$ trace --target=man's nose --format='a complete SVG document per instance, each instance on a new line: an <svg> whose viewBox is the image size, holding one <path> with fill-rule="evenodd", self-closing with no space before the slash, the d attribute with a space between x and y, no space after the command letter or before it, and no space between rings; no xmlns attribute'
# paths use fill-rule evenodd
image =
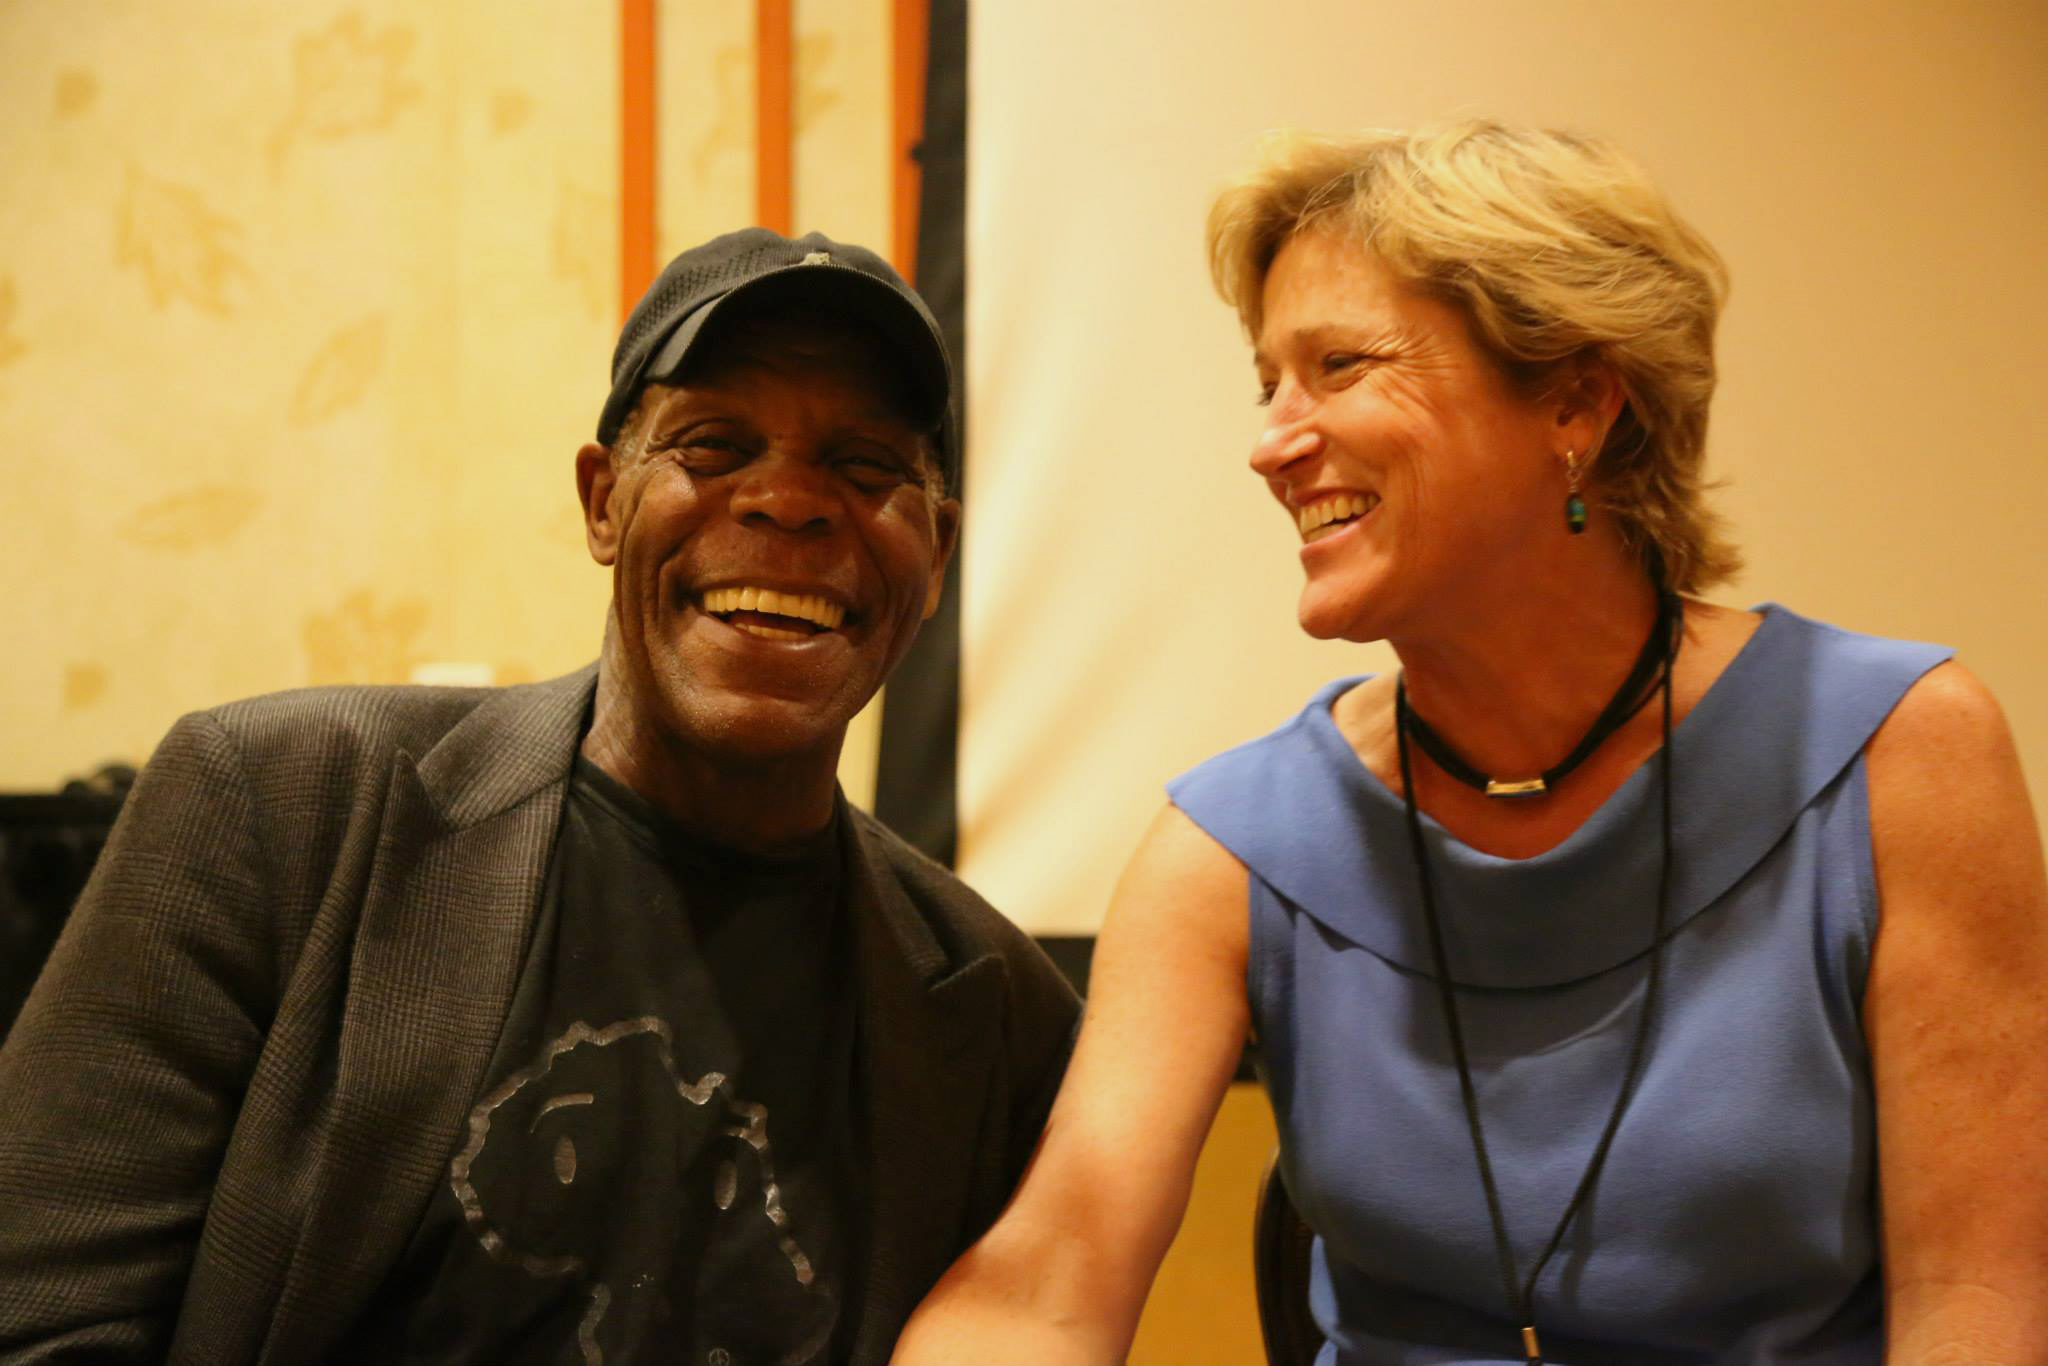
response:
<svg viewBox="0 0 2048 1366"><path fill-rule="evenodd" d="M802 531L829 526L837 505L829 485L829 471L801 454L770 451L749 462L734 489L730 505L732 515L742 521L767 524L786 531Z"/></svg>
<svg viewBox="0 0 2048 1366"><path fill-rule="evenodd" d="M1268 422L1255 441L1250 457L1251 469L1266 479L1276 478L1288 465L1319 450L1321 445L1321 434L1315 423L1313 406L1301 389L1284 381L1276 390L1266 411Z"/></svg>

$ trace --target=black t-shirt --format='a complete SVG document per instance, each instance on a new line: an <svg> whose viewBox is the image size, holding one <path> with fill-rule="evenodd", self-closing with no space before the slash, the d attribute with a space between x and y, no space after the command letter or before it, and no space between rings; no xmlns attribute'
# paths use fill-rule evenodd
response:
<svg viewBox="0 0 2048 1366"><path fill-rule="evenodd" d="M692 837L595 766L577 760L537 928L505 1026L464 1133L451 1137L451 1161L409 1246L337 1360L436 1366L821 1366L844 1359L865 1220L850 1112L854 987L841 889L846 810L820 835L776 858L746 856Z"/></svg>

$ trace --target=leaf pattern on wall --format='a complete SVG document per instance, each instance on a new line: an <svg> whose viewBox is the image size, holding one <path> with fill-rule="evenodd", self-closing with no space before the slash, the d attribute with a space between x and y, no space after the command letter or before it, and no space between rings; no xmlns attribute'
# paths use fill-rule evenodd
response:
<svg viewBox="0 0 2048 1366"><path fill-rule="evenodd" d="M611 199L576 184L565 177L561 182L553 235L554 274L576 284L593 316L603 316L611 299L617 212Z"/></svg>
<svg viewBox="0 0 2048 1366"><path fill-rule="evenodd" d="M67 69L59 74L54 91L54 109L59 118L74 117L89 108L96 100L99 88L97 78L89 71L78 69Z"/></svg>
<svg viewBox="0 0 2048 1366"><path fill-rule="evenodd" d="M225 543L243 528L263 503L262 495L241 486L204 485L167 495L142 507L121 525L121 534L130 542L147 549L170 552L186 552Z"/></svg>
<svg viewBox="0 0 2048 1366"><path fill-rule="evenodd" d="M234 221L209 209L197 190L146 174L130 165L122 203L117 212L116 263L140 270L153 306L161 310L180 298L205 312L224 318L232 311L227 291L232 280L249 272L230 244L240 228Z"/></svg>
<svg viewBox="0 0 2048 1366"><path fill-rule="evenodd" d="M395 24L371 33L359 11L349 10L337 18L325 31L300 38L295 45L292 106L285 122L273 138L270 149L273 166L283 161L299 138L335 139L388 127L401 109L420 95L420 87L407 79L405 70L415 43L415 31Z"/></svg>
<svg viewBox="0 0 2048 1366"><path fill-rule="evenodd" d="M821 34L797 39L794 46L792 79L793 83L791 116L794 134L801 135L818 119L842 102L844 90L828 81L838 49L837 35Z"/></svg>
<svg viewBox="0 0 2048 1366"><path fill-rule="evenodd" d="M294 425L303 427L319 423L363 399L383 365L387 320L379 313L338 330L316 353L301 379L290 405L289 418Z"/></svg>
<svg viewBox="0 0 2048 1366"><path fill-rule="evenodd" d="M715 158L731 154L734 148L750 146L753 140L754 54L750 48L735 45L721 48L712 59L715 115L690 151L691 166L700 177L710 173ZM820 117L843 101L843 89L827 82L839 49L837 35L822 34L796 38L793 52L792 133L800 135Z"/></svg>
<svg viewBox="0 0 2048 1366"><path fill-rule="evenodd" d="M72 662L65 668L62 681L62 707L68 711L83 710L98 702L106 692L108 677L106 669L95 661Z"/></svg>
<svg viewBox="0 0 2048 1366"><path fill-rule="evenodd" d="M410 597L382 607L371 590L361 589L349 595L331 612L309 614L301 631L308 655L309 681L314 684L355 683L393 683L406 681L422 657L417 642L428 618L425 601Z"/></svg>
<svg viewBox="0 0 2048 1366"><path fill-rule="evenodd" d="M17 309L16 289L13 277L0 277L0 368L8 365L19 359L29 349L14 332L14 322Z"/></svg>
<svg viewBox="0 0 2048 1366"><path fill-rule="evenodd" d="M712 59L714 93L711 104L716 114L690 152L692 165L698 177L708 176L716 159L738 147L751 146L753 139L751 124L754 74L752 52L747 48L735 45L721 48Z"/></svg>

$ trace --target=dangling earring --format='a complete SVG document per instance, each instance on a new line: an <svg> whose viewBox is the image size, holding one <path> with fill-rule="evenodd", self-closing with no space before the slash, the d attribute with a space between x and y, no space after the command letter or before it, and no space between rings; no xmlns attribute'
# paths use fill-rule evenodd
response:
<svg viewBox="0 0 2048 1366"><path fill-rule="evenodd" d="M1585 504L1579 493L1581 474L1575 450L1569 450L1564 457L1568 482L1568 494L1565 504L1565 516L1569 532L1574 535L1583 534L1586 528L1587 512Z"/></svg>

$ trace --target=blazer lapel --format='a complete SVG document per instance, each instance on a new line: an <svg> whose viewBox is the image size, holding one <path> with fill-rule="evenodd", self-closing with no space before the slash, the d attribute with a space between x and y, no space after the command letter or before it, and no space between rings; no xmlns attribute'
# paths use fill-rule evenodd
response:
<svg viewBox="0 0 2048 1366"><path fill-rule="evenodd" d="M862 1312L852 1357L854 1363L885 1363L908 1313L960 1250L974 1195L1001 1161L1000 1143L990 1145L981 1131L989 1087L999 1084L990 1060L1001 1044L1002 1006L1007 993L1007 966L992 953L956 966L898 885L856 820L849 867L849 912L853 921L859 999L854 1098L868 1168L872 1174L868 1252L857 1300Z"/></svg>
<svg viewBox="0 0 2048 1366"><path fill-rule="evenodd" d="M266 1364L322 1360L362 1310L403 1250L441 1177L500 1033L541 897L592 678L588 672L538 688L507 691L486 701L416 764L402 753L394 766L376 858L364 892L341 1027L334 1097L308 1209L261 1359Z"/></svg>

